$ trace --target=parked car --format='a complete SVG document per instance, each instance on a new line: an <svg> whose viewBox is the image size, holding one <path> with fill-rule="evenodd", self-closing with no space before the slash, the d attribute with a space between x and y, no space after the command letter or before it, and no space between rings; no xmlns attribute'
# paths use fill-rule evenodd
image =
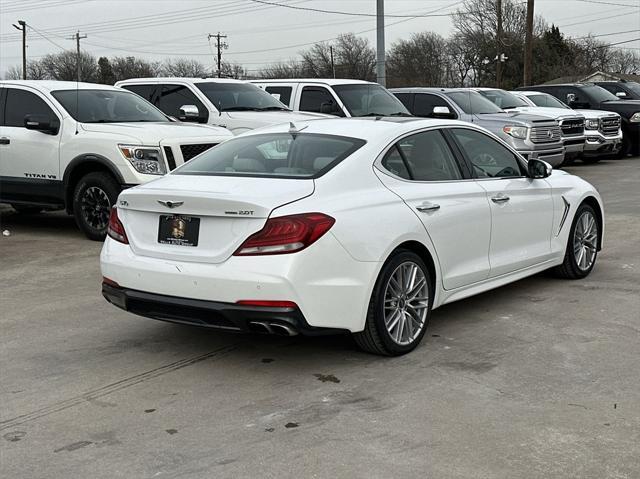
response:
<svg viewBox="0 0 640 479"><path fill-rule="evenodd" d="M595 82L595 84L605 89L620 99L627 99L640 100L640 83L632 81L623 81L607 81Z"/></svg>
<svg viewBox="0 0 640 479"><path fill-rule="evenodd" d="M377 354L401 355L416 347L424 335L432 309L551 268L566 278L583 278L591 272L602 244L603 208L599 194L590 184L534 158L526 162L515 149L478 125L458 121L387 118L321 120L269 127L231 139L152 183L123 191L110 217L109 235L100 254L104 297L116 307L154 319L234 331L255 331L291 335L350 331L363 349Z"/></svg>
<svg viewBox="0 0 640 479"><path fill-rule="evenodd" d="M181 121L201 123L227 128L235 135L265 126L294 121L301 121L317 118L325 118L329 115L292 112L289 108L275 98L249 82L231 79L205 78L139 78L117 82L116 85L136 93L152 103L165 113Z"/></svg>
<svg viewBox="0 0 640 479"><path fill-rule="evenodd" d="M342 117L391 116L411 116L406 108L386 89L379 84L360 80L334 79L282 79L280 80L254 80L253 83L276 97L292 109L298 111L325 113Z"/></svg>
<svg viewBox="0 0 640 479"><path fill-rule="evenodd" d="M621 116L622 122L623 141L619 154L624 157L630 154L640 155L640 100L622 100L603 88L593 84L575 83L573 84L541 85L517 88L517 90L539 91L551 94L574 109L592 109L608 111L617 113Z"/></svg>
<svg viewBox="0 0 640 479"><path fill-rule="evenodd" d="M514 94L504 90L495 88L475 88L475 90L501 108L506 111L517 111L526 112L555 119L559 124L561 131L562 139L565 151L565 157L564 164L572 163L577 158L582 156L585 146L585 117L582 115L570 109L562 109L543 107L532 105Z"/></svg>
<svg viewBox="0 0 640 479"><path fill-rule="evenodd" d="M497 135L526 158L536 158L544 160L554 167L558 167L564 162L564 149L559 123L551 118L520 112L506 112L478 93L469 89L441 88L399 88L391 90L403 103L413 115L428 118L461 119L481 126Z"/></svg>
<svg viewBox="0 0 640 479"><path fill-rule="evenodd" d="M101 240L105 237L110 209L122 189L154 179L204 151L232 136L227 130L199 125L187 125L174 122L148 102L125 90L109 86L86 83L51 81L1 81L0 89L0 202L9 203L19 212L32 213L47 209L64 209L74 216L79 227L90 239Z"/></svg>
<svg viewBox="0 0 640 479"><path fill-rule="evenodd" d="M604 155L617 153L621 149L623 136L620 116L616 113L597 110L573 110L585 117L585 145L581 160L586 163L593 163L599 161ZM534 91L516 91L512 93L522 100L533 106L571 110L569 106L550 94Z"/></svg>

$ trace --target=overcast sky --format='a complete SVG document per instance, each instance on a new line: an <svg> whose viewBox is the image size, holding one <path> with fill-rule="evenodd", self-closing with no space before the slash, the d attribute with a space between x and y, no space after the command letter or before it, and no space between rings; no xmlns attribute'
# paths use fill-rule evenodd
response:
<svg viewBox="0 0 640 479"><path fill-rule="evenodd" d="M33 58L75 47L74 41L69 39L77 29L88 37L82 40L82 48L96 56L133 55L155 60L178 56L198 59L209 66L213 65L212 44L207 41L207 34L221 32L227 35L228 49L224 51L224 58L253 70L265 65L292 58L308 44L333 38L341 33L350 32L361 33L375 45L375 17L316 12L266 5L250 0L0 0L0 73L21 62L20 34L11 24L23 19L31 27L28 32L28 57ZM535 13L560 26L564 33L573 37L581 37L591 33L610 44L640 38L640 0L535 0ZM388 17L386 33L387 48L398 39L407 38L414 32L429 30L447 36L452 30L452 23L449 16L415 18ZM454 0L385 0L386 15L424 15L432 12L440 15L455 11L461 2ZM296 7L371 14L375 13L376 0L266 0ZM619 46L640 50L640 39Z"/></svg>

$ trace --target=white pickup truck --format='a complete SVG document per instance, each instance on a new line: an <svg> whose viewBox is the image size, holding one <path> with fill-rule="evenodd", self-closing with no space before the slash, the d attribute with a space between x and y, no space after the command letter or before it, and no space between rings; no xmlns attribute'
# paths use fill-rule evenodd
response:
<svg viewBox="0 0 640 479"><path fill-rule="evenodd" d="M64 209L74 216L79 227L90 239L101 240L105 238L110 210L122 189L154 179L213 146L233 136L228 130L202 125L188 125L173 121L152 105L138 96L120 88L96 84L54 81L0 81L0 202L11 204L18 212L29 213L44 210Z"/></svg>
<svg viewBox="0 0 640 479"><path fill-rule="evenodd" d="M208 124L227 128L235 135L261 127L284 123L330 117L330 115L294 112L275 98L249 82L231 79L207 78L166 78L159 77L131 79L118 82L115 85L136 93L156 106L166 114L182 121Z"/></svg>

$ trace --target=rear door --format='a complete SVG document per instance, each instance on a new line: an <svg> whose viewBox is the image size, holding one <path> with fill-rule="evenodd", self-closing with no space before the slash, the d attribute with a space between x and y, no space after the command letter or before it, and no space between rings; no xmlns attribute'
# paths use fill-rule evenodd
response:
<svg viewBox="0 0 640 479"><path fill-rule="evenodd" d="M449 290L487 279L490 267L488 258L491 224L490 212L485 190L472 179L466 165L458 160L442 130L432 129L404 137L391 147L377 167L388 174L379 174L381 181L392 191L402 198L422 222L436 249L442 272L443 287Z"/></svg>
<svg viewBox="0 0 640 479"><path fill-rule="evenodd" d="M450 130L473 169L477 184L485 191L491 211L491 242L489 256L491 268L490 276L495 277L537 264L549 259L551 255L551 243L553 219L553 202L551 188L547 180L527 178L524 165L513 152L492 137L476 130L465 128L455 128Z"/></svg>

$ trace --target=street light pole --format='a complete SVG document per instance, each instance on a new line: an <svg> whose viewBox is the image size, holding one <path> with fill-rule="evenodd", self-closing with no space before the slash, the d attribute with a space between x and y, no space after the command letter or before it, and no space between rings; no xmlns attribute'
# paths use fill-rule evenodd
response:
<svg viewBox="0 0 640 479"><path fill-rule="evenodd" d="M533 60L533 37L534 15L534 0L527 0L526 34L525 39L524 66L524 86L530 86L533 82L532 66Z"/></svg>
<svg viewBox="0 0 640 479"><path fill-rule="evenodd" d="M502 39L503 34L502 21L502 0L496 0L497 16L497 22L496 43L497 51L496 74L496 87L499 88L501 87L502 75Z"/></svg>
<svg viewBox="0 0 640 479"><path fill-rule="evenodd" d="M377 81L381 86L386 86L385 60L385 34L384 27L385 29L384 20L384 0L377 0L377 61L376 65Z"/></svg>
<svg viewBox="0 0 640 479"><path fill-rule="evenodd" d="M19 27L13 23L14 28L18 29L18 30L22 31L22 74L23 80L27 79L26 55L26 22L22 20L19 20L18 23L21 26Z"/></svg>

